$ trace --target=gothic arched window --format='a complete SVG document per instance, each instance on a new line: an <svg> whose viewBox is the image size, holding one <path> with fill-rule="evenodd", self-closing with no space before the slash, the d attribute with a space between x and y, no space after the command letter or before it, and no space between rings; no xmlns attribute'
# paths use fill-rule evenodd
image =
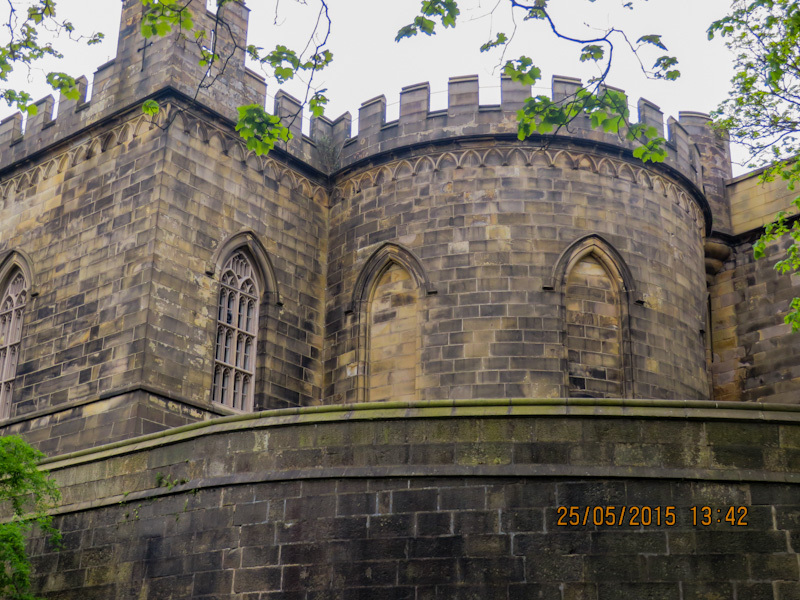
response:
<svg viewBox="0 0 800 600"><path fill-rule="evenodd" d="M24 308L27 301L27 295L28 285L22 272L17 267L7 279L0 302L0 418L8 418L11 413L11 403L20 349Z"/></svg>
<svg viewBox="0 0 800 600"><path fill-rule="evenodd" d="M599 235L591 234L578 239L563 251L555 265L552 276L543 289L562 292L565 348L568 376L565 381L564 396L580 398L632 398L634 382L631 364L631 344L629 318L629 302L640 303L632 273L617 250Z"/></svg>
<svg viewBox="0 0 800 600"><path fill-rule="evenodd" d="M565 285L566 344L568 355L568 392L570 397L615 398L624 397L624 380L622 346L622 331L621 290L599 256L589 253L578 260L567 274Z"/></svg>
<svg viewBox="0 0 800 600"><path fill-rule="evenodd" d="M258 300L260 296L251 259L243 251L235 251L222 269L218 302L216 340L212 396L214 402L239 410L252 410L254 385L256 334L258 323Z"/></svg>
<svg viewBox="0 0 800 600"><path fill-rule="evenodd" d="M417 381L420 369L419 352L419 327L418 318L419 306L416 280L402 265L392 262L374 282L367 312L368 320L367 358L368 362L367 398L371 401L412 401L418 398Z"/></svg>

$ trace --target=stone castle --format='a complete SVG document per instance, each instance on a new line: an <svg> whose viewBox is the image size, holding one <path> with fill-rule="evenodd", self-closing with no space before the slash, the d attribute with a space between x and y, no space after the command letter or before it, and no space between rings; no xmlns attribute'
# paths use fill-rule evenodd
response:
<svg viewBox="0 0 800 600"><path fill-rule="evenodd" d="M553 136L517 141L516 113L531 90L503 78L500 105L479 106L477 76L451 78L446 111L430 111L428 83L402 88L398 120L387 123L384 96L362 103L354 133L350 116L312 119L310 137L301 133L301 103L279 91L274 106L295 136L263 158L248 152L233 128L237 105L265 103L265 81L244 66L248 8L235 2L221 8L230 27L216 37L228 66L205 87L195 45L172 36L145 41L140 34L141 1L124 0L117 57L96 71L89 101L83 77L79 101L43 99L22 133L20 114L0 122L0 428L40 447L64 497L57 515L65 546L57 551L40 538L30 540L38 594L50 599L398 599L788 599L800 597L800 340L782 320L791 298L800 295L798 280L772 271L779 248L755 263L750 245L791 196L779 183L761 185L757 172L732 179L728 145L698 112L667 119L668 160L644 164L633 157L633 145L579 120ZM638 101L639 120L664 130L664 117L655 103ZM556 76L552 98L567 99L581 81ZM155 120L140 111L146 98L162 105ZM211 27L213 17L198 0L194 17Z"/></svg>

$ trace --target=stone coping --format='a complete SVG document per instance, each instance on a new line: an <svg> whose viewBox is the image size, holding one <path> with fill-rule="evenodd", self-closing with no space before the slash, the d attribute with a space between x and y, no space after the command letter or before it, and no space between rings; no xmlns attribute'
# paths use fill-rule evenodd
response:
<svg viewBox="0 0 800 600"><path fill-rule="evenodd" d="M419 402L380 402L343 405L324 405L270 410L217 418L66 454L45 458L40 464L49 470L60 469L197 438L227 432L294 425L307 425L358 420L387 420L482 417L551 416L647 418L715 421L719 420L800 423L800 405L769 403L739 403L693 400L601 399L540 399L516 398L510 399L438 400Z"/></svg>
<svg viewBox="0 0 800 600"><path fill-rule="evenodd" d="M175 394L164 388L150 384L135 383L106 390L97 395L78 399L42 409L10 417L0 422L0 427L5 427L27 421L32 421L47 416L65 412L90 404L101 402L132 393L141 392L160 397L168 401L176 402L222 416L242 413L238 411L219 404L211 404L197 401L187 397Z"/></svg>

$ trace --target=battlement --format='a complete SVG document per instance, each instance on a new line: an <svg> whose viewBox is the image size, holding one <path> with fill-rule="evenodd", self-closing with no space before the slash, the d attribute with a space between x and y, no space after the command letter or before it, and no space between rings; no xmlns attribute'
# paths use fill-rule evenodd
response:
<svg viewBox="0 0 800 600"><path fill-rule="evenodd" d="M368 157L403 147L470 136L517 135L517 112L531 94L531 88L501 77L501 104L483 105L479 103L478 75L450 77L448 84L448 106L445 110L430 111L430 84L426 82L403 87L400 94L398 119L391 121L386 120L387 98L382 95L363 102L359 110L357 132L351 132L352 116L348 111L333 121L326 118L312 119L310 138L300 135L301 115L291 128L296 137L288 144L287 151L300 157L309 156L308 145L321 143L341 150L338 159L338 168L345 168ZM699 186L702 182L700 155L686 127L709 128L709 116L698 113L682 113L677 120L669 116L666 125L668 158L665 162ZM592 128L587 117L581 117L555 134L561 138L590 141L632 150L637 146L619 135ZM653 126L664 135L665 131L664 116L659 106L642 97L637 103L638 121ZM551 98L557 102L571 97L581 85L581 80L569 77L553 76ZM299 101L281 92L276 98L275 109L278 115L302 114Z"/></svg>
<svg viewBox="0 0 800 600"><path fill-rule="evenodd" d="M145 39L141 33L142 6L140 0L124 0L117 57L98 68L93 77L91 97L87 99L88 79L82 76L78 81L80 97L76 100L59 99L57 116L53 111L55 103L51 95L36 102L38 110L22 132L22 114L13 115L0 122L0 166L16 163L125 109L136 109L143 100L165 89L175 89L233 122L237 117L236 107L245 104L266 104L266 80L246 67L242 40L246 40L249 11L241 1L223 5L229 27L217 36L217 51L225 60L225 70L208 72L198 64L199 46L178 31L164 37ZM303 103L282 90L276 92L274 105L266 108L281 117L294 135L291 141L278 147L322 172L330 173L352 165L368 157L409 146L475 136L517 136L517 112L531 94L531 89L502 76L500 104L480 105L478 75L451 77L448 83L448 101L446 110L430 110L430 83L420 83L404 87L400 93L398 119L386 121L387 100L383 95L365 101L359 109L357 132L352 132L352 115L348 112L333 120L324 117L311 119L310 136L302 134ZM668 165L702 188L702 170L699 151L692 139L708 129L708 117L697 113L681 113L680 119L667 119ZM558 138L609 145L632 151L637 146L623 137L591 128L588 117L580 117L554 135ZM657 105L642 98L637 102L638 120L664 132L664 115ZM552 99L560 102L572 97L581 85L580 79L554 75L550 94ZM216 18L200 0L189 2L197 25L212 29Z"/></svg>
<svg viewBox="0 0 800 600"><path fill-rule="evenodd" d="M145 99L165 89L175 89L232 121L237 117L236 107L245 104L264 104L266 100L266 83L263 77L245 67L244 44L236 43L246 39L249 10L242 2L226 3L220 10L225 11L227 27L216 36L217 51L225 63L225 70L213 69L209 72L198 64L200 48L192 37L177 30L163 37L144 38L141 33L142 5L141 0L125 0L123 4L119 38L116 57L95 70L90 89L88 77L78 78L79 99L75 100L59 99L57 112L54 116L54 97L48 96L36 102L38 113L29 118L23 132L22 128L23 118L19 112L0 121L0 166L6 166L22 160L89 127L126 109L137 109ZM188 4L197 27L212 29L217 15L207 11L204 0L192 0Z"/></svg>

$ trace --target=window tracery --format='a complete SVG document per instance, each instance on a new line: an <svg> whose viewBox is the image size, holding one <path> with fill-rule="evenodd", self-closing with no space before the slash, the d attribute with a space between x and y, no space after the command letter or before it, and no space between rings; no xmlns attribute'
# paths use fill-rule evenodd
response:
<svg viewBox="0 0 800 600"><path fill-rule="evenodd" d="M8 418L11 413L11 402L19 357L24 308L27 302L28 290L28 285L24 276L20 270L16 269L7 279L7 284L3 290L0 302L0 418Z"/></svg>
<svg viewBox="0 0 800 600"><path fill-rule="evenodd" d="M212 396L214 402L239 410L251 410L253 405L254 351L257 334L259 292L252 262L246 254L240 251L235 251L223 267L218 302L218 314Z"/></svg>

